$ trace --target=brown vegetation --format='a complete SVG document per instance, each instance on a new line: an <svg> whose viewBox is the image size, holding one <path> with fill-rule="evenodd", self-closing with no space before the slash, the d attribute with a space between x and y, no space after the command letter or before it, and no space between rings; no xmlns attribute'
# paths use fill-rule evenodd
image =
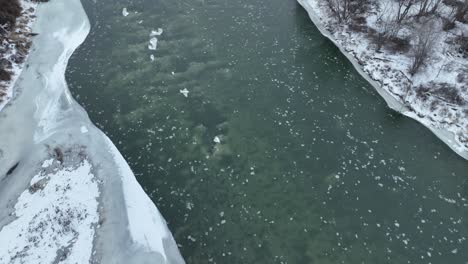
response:
<svg viewBox="0 0 468 264"><path fill-rule="evenodd" d="M20 16L22 11L22 9L18 1L19 0L0 0L0 25L4 25L6 28L10 28L14 26L16 22L16 18Z"/></svg>
<svg viewBox="0 0 468 264"><path fill-rule="evenodd" d="M432 51L437 38L443 30L450 30L455 27L456 22L468 23L468 0L391 0L383 1L378 10L377 22L379 28L369 28L365 22L366 16L370 13L366 13L370 5L375 5L377 1L369 0L325 0L325 2L338 23L346 23L351 30L367 33L374 41L376 45L376 51L380 52L383 47L390 51L403 53L407 53L412 60L412 64L408 70L411 75L417 74L424 65ZM456 38L457 46L460 49L456 51L466 58L468 51L468 37L461 35ZM407 37L402 38L400 33L403 28L413 27L415 33L411 38ZM440 12L441 7L443 4L451 9L450 13ZM444 21L442 26L437 27L436 20L440 21Z"/></svg>

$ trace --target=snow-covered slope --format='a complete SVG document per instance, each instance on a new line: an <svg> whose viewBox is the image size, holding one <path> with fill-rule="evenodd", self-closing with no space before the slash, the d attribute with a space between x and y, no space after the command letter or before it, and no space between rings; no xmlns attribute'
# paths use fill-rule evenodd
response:
<svg viewBox="0 0 468 264"><path fill-rule="evenodd" d="M0 264L31 263L184 263L176 244L163 218L156 207L142 189L125 160L111 141L91 123L85 111L73 100L67 86L64 75L68 60L76 48L85 40L90 28L86 15L79 0L53 0L37 7L37 19L32 29L39 34L35 39L26 67L14 85L18 94L14 101L0 113L0 218Z"/></svg>
<svg viewBox="0 0 468 264"><path fill-rule="evenodd" d="M459 81L458 75L463 75L468 68L468 60L460 59L449 52L450 48L443 37L436 42L436 46L429 59L430 63L421 71L412 77L409 73L411 62L409 54L390 52L384 49L377 53L375 45L366 33L351 30L349 26L337 23L327 6L325 1L315 0L297 0L307 11L311 19L323 35L330 39L351 62L361 75L374 86L377 91L386 101L391 108L418 121L427 127L457 153L464 158L468 160L468 120L466 116L468 112L468 105L466 89L468 85L467 80ZM436 87L448 84L465 99L465 105L456 105L445 102L437 95L426 97L417 96L419 87ZM378 12L374 10L367 18L367 26L373 29ZM406 28L402 32L409 32L416 29ZM433 89L436 95L437 89Z"/></svg>
<svg viewBox="0 0 468 264"><path fill-rule="evenodd" d="M28 47L30 44L31 35L30 37L31 27L34 22L34 15L37 4L29 0L21 0L20 3L23 10L22 14L17 20L16 28L10 32L9 31L5 31L7 38L0 38L0 63L0 67L1 67L11 73L11 79L7 81L3 80L0 80L0 112L14 96L13 87L24 66L24 58L27 57Z"/></svg>

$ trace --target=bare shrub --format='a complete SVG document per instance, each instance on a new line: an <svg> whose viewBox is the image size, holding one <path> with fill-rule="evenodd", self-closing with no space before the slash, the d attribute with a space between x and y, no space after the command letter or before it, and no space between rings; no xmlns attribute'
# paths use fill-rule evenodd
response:
<svg viewBox="0 0 468 264"><path fill-rule="evenodd" d="M438 33L436 29L436 25L433 20L429 20L422 24L422 26L417 31L416 42L413 46L413 49L410 55L412 60L412 63L408 72L412 75L416 74L425 63L434 47L436 41L438 37Z"/></svg>
<svg viewBox="0 0 468 264"><path fill-rule="evenodd" d="M466 105L466 102L455 87L449 86L449 85L445 83L443 84L438 84L436 88L433 93L435 95L440 99L445 102L455 105L460 106Z"/></svg>
<svg viewBox="0 0 468 264"><path fill-rule="evenodd" d="M19 0L0 0L0 25L5 25L9 28L11 28L16 22L16 18L21 15L22 9L18 1Z"/></svg>
<svg viewBox="0 0 468 264"><path fill-rule="evenodd" d="M397 4L398 4L398 8L396 13L396 17L395 21L399 24L400 24L408 17L410 9L419 1L417 0L396 0Z"/></svg>
<svg viewBox="0 0 468 264"><path fill-rule="evenodd" d="M444 3L451 8L451 10L447 18L444 18L445 21L443 29L446 30L450 30L454 28L456 23L454 22L459 21L463 23L467 23L468 21L468 0L445 0Z"/></svg>
<svg viewBox="0 0 468 264"><path fill-rule="evenodd" d="M462 2L458 4L456 10L455 15L454 17L456 21L461 21L459 22L465 23L467 22L468 8L468 0L463 0Z"/></svg>
<svg viewBox="0 0 468 264"><path fill-rule="evenodd" d="M326 2L328 6L336 18L338 19L339 23L341 23L347 20L349 16L349 9L351 1L352 0L326 0Z"/></svg>
<svg viewBox="0 0 468 264"><path fill-rule="evenodd" d="M368 8L369 0L325 0L327 5L335 17L337 18L339 23L342 23L348 21L349 17L356 16L365 12Z"/></svg>
<svg viewBox="0 0 468 264"><path fill-rule="evenodd" d="M419 0L418 3L418 13L415 15L418 17L426 16L428 15L435 14L437 11L439 7L442 2L442 0Z"/></svg>
<svg viewBox="0 0 468 264"><path fill-rule="evenodd" d="M431 83L426 85L417 87L415 90L416 94L416 97L424 102L430 99L438 99L431 102L431 111L434 111L436 106L438 106L440 102L442 102L458 106L463 106L467 104L467 103L463 98L458 89L446 83Z"/></svg>
<svg viewBox="0 0 468 264"><path fill-rule="evenodd" d="M397 36L393 36L388 39L389 45L388 47L391 51L396 52L400 52L404 53L408 52L411 46L410 43L410 39L408 38L402 38Z"/></svg>
<svg viewBox="0 0 468 264"><path fill-rule="evenodd" d="M4 69L0 69L0 81L10 81L11 79L11 73Z"/></svg>
<svg viewBox="0 0 468 264"><path fill-rule="evenodd" d="M385 2L380 8L379 14L377 17L377 23L379 27L376 32L375 41L377 45L377 51L380 51L383 45L390 39L396 37L401 29L401 24L397 20L398 14L393 10L390 2Z"/></svg>
<svg viewBox="0 0 468 264"><path fill-rule="evenodd" d="M468 56L468 36L460 35L455 38L455 43L459 46L459 50L458 50L461 55L465 58L467 58Z"/></svg>

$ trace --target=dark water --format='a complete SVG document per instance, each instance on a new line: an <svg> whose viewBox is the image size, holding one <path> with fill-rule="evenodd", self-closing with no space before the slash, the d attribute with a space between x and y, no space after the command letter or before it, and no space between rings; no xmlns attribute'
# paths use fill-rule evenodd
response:
<svg viewBox="0 0 468 264"><path fill-rule="evenodd" d="M188 263L451 263L468 263L468 180L468 163L457 156L421 125L388 109L383 101L330 42L322 37L299 5L293 0L148 0L132 1L101 0L84 2L93 26L91 34L71 60L67 76L73 94L88 111L92 120L111 137L131 165L139 180L166 218L183 255ZM148 50L149 32L160 27L164 29L155 52ZM124 6L132 13L126 17L121 14ZM179 91L185 88L190 92L186 99ZM221 143L213 142L217 135ZM151 63L150 54L156 57Z"/></svg>

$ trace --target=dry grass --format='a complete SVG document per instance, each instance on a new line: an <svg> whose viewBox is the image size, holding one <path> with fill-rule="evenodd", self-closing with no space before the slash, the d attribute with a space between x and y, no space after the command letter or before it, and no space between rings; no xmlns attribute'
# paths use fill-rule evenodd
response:
<svg viewBox="0 0 468 264"><path fill-rule="evenodd" d="M16 18L21 15L22 9L18 1L19 0L0 0L0 24L5 25L10 28L15 25L16 21Z"/></svg>

